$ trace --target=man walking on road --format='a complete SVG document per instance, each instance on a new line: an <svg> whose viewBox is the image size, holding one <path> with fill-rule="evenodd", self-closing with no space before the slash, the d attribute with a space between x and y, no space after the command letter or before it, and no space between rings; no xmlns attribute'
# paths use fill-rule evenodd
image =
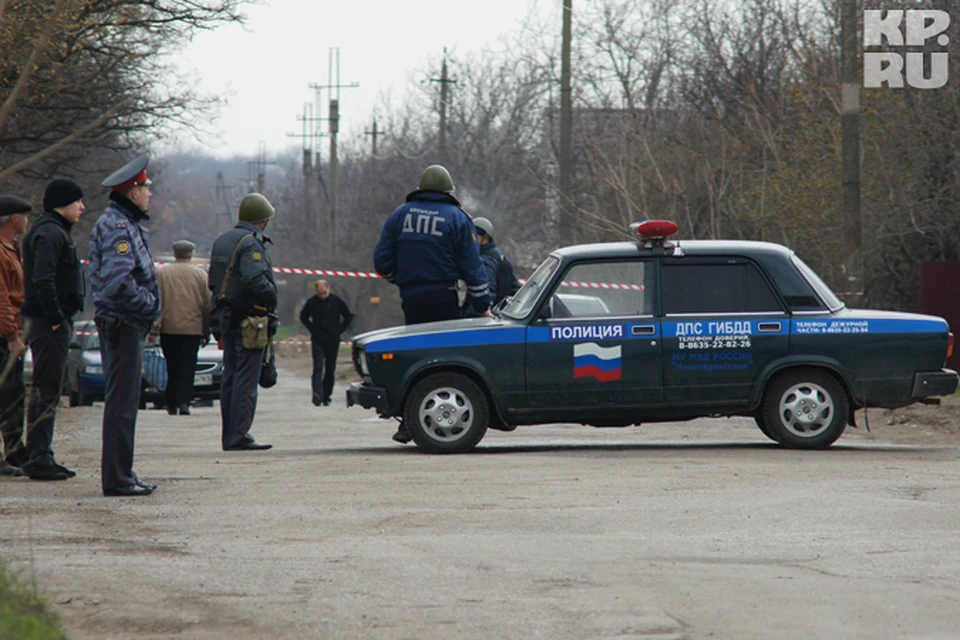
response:
<svg viewBox="0 0 960 640"><path fill-rule="evenodd" d="M33 223L23 242L24 260L25 298L21 313L26 336L33 358L33 379L27 407L26 442L22 453L14 453L13 465L20 466L32 480L65 480L77 474L57 462L51 445L65 366L72 333L73 317L84 308L85 287L81 264L70 232L85 210L83 189L71 179L55 179L47 185L43 198L44 216Z"/></svg>
<svg viewBox="0 0 960 640"><path fill-rule="evenodd" d="M312 381L312 399L314 405L330 406L332 392L335 380L335 370L341 335L349 326L355 316L342 299L331 292L330 287L326 280L319 280L315 285L316 294L306 302L300 314L300 321L310 331L311 337L313 366Z"/></svg>
<svg viewBox="0 0 960 640"><path fill-rule="evenodd" d="M105 382L105 397L103 417L101 475L103 494L107 496L144 496L153 492L157 485L142 481L133 470L135 430L141 392L144 339L162 310L153 259L148 246L149 234L141 223L148 219L147 212L152 193L146 171L149 157L145 155L133 160L104 180L101 185L110 189L110 203L95 224L90 236L88 252L91 288L96 312L95 321L99 335Z"/></svg>
<svg viewBox="0 0 960 640"><path fill-rule="evenodd" d="M3 442L3 454L0 458L0 476L23 476L20 468L4 460L22 446L25 406L25 388L23 374L25 346L20 313L24 298L24 277L19 247L14 237L25 232L27 225L27 213L32 210L32 205L27 201L13 195L0 195L0 432Z"/></svg>
<svg viewBox="0 0 960 640"><path fill-rule="evenodd" d="M218 238L212 247L208 286L215 299L215 315L219 328L215 330L223 344L223 372L220 401L223 451L269 450L273 445L259 442L249 433L256 411L259 381L267 343L277 329L276 312L278 294L266 245L272 242L263 232L276 210L262 194L252 193L244 197L239 206L239 221L235 227ZM253 331L253 345L244 340L244 323L251 329L262 321L266 323L267 332L259 347L256 339L259 332Z"/></svg>
<svg viewBox="0 0 960 640"><path fill-rule="evenodd" d="M193 396L193 384L199 347L207 344L210 328L211 294L207 285L207 273L191 263L196 244L185 240L173 243L175 262L164 266L156 271L162 306L162 312L157 326L160 336L160 344L166 364L168 376L165 397L167 412L171 415L190 415L190 403Z"/></svg>

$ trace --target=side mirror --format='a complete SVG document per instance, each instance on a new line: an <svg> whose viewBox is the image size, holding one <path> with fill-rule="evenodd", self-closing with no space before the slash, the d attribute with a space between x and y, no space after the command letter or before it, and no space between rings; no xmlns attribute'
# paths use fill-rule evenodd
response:
<svg viewBox="0 0 960 640"><path fill-rule="evenodd" d="M544 305L541 309L538 315L538 320L547 320L553 317L553 309L554 299L555 298L551 297L547 305Z"/></svg>

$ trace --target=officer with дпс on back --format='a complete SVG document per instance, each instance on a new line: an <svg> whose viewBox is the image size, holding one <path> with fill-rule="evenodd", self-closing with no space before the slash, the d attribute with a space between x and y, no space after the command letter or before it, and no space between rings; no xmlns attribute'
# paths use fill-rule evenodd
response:
<svg viewBox="0 0 960 640"><path fill-rule="evenodd" d="M220 401L222 430L222 449L226 451L270 449L272 445L258 442L249 432L256 412L258 387L264 354L264 348L246 348L243 342L241 323L248 316L270 317L268 336L275 334L277 324L275 311L278 303L278 294L266 245L272 241L263 233L269 221L275 214L275 209L262 194L252 193L244 197L239 208L239 221L234 228L221 235L212 246L208 283L216 306L211 321L217 340L223 339L223 370Z"/></svg>
<svg viewBox="0 0 960 640"><path fill-rule="evenodd" d="M146 172L149 156L143 155L131 161L102 182L102 186L111 189L109 205L96 222L90 235L88 248L90 283L96 314L94 318L99 335L105 381L101 474L103 494L107 496L139 496L151 494L157 485L141 481L133 470L135 428L141 393L144 339L162 310L153 259L148 246L149 233L141 224L148 219L147 212L152 193Z"/></svg>

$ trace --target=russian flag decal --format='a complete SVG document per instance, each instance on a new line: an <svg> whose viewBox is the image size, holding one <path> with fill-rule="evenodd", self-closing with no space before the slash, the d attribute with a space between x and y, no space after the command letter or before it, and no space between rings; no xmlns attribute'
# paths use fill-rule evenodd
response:
<svg viewBox="0 0 960 640"><path fill-rule="evenodd" d="M604 348L595 343L574 344L574 378L581 378L592 377L602 382L621 380L622 368L621 346Z"/></svg>

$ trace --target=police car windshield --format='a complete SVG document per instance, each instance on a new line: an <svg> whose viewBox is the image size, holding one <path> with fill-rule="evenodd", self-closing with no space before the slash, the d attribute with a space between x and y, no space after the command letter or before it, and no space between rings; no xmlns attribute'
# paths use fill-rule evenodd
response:
<svg viewBox="0 0 960 640"><path fill-rule="evenodd" d="M831 311L835 311L843 308L844 304L832 291L818 275L795 254L790 257L804 277L814 289Z"/></svg>
<svg viewBox="0 0 960 640"><path fill-rule="evenodd" d="M532 310L545 285L550 279L560 265L560 260L554 256L549 256L537 269L516 293L509 300L500 312L504 316L516 319L520 319L528 315Z"/></svg>

